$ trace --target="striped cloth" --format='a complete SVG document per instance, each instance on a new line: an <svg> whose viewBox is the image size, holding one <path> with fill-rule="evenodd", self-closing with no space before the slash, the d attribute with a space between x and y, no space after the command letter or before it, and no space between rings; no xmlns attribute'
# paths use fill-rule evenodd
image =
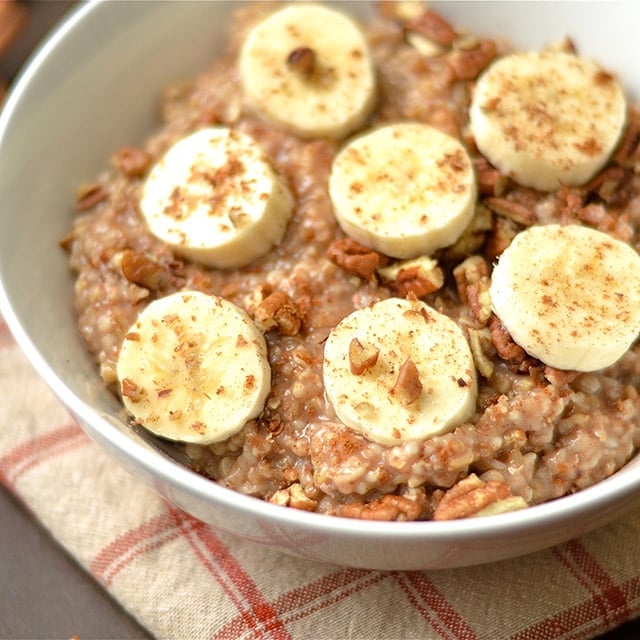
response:
<svg viewBox="0 0 640 640"><path fill-rule="evenodd" d="M25 503L52 534L100 584L155 637L183 639L351 639L538 640L591 638L640 615L640 507L614 523L583 538L521 558L473 568L428 572L384 572L341 568L295 559L223 534L170 505L122 469L81 431L31 368L0 319L0 481Z"/></svg>

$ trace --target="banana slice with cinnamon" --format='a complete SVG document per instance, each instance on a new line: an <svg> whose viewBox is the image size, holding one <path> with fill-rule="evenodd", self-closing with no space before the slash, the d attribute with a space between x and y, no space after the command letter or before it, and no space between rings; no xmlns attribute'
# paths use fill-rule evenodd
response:
<svg viewBox="0 0 640 640"><path fill-rule="evenodd" d="M299 3L291 5L276 11L254 27L248 34L241 51L239 65L241 80L249 107L270 121L302 137L343 138L365 123L374 105L376 96L376 76L372 57L364 35L356 24L342 12L326 6Z"/></svg>

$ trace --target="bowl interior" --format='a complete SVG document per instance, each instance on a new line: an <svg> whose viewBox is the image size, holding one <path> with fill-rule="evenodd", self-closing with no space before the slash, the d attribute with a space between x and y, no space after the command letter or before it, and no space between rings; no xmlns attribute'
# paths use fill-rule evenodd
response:
<svg viewBox="0 0 640 640"><path fill-rule="evenodd" d="M156 126L155 110L161 89L169 83L198 74L222 46L229 14L235 8L232 2L102 2L80 6L34 55L17 82L0 117L0 192L3 196L0 217L0 310L35 367L94 437L112 447L130 467L146 466L148 475L167 483L188 485L196 505L191 510L203 518L199 505L211 499L258 512L266 506L240 496L234 496L160 455L154 441L131 430L123 421L120 405L104 387L78 335L73 307L73 285L66 254L58 245L70 228L75 193L79 184L93 180L119 145L139 143ZM632 26L640 22L640 6L633 2L591 3L589 12L572 2L471 2L431 2L457 25L482 34L506 38L519 48L537 48L570 35L581 53L595 58L619 74L632 97L640 96L640 81L631 52L638 48ZM640 489L639 458L609 484L625 494ZM454 522L439 530L466 536L488 533L492 524L476 524L472 528ZM606 497L603 488L572 498L578 511L584 511L591 495L601 504ZM384 532L388 529L352 521L347 527L350 532ZM346 9L362 16L372 10L368 2L347 2ZM283 522L304 521L309 514L282 514L283 508L271 509ZM435 523L412 523L423 536ZM526 526L530 514L518 516ZM394 528L394 540L404 529Z"/></svg>

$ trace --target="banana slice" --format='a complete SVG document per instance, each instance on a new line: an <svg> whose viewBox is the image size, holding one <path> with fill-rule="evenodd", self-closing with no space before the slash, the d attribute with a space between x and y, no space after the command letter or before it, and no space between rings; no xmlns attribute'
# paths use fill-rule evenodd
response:
<svg viewBox="0 0 640 640"><path fill-rule="evenodd" d="M359 137L347 144L335 158L330 175L329 191L337 221L345 233L360 243L386 255L403 259L414 258L453 244L461 235L473 217L477 190L472 164L466 150L459 141L425 124L413 123L396 123L381 127Z"/></svg>
<svg viewBox="0 0 640 640"><path fill-rule="evenodd" d="M173 247L177 254L211 267L234 268L245 265L260 257L281 241L293 209L293 198L283 178L274 171L258 144L246 134L224 127L210 127L198 131L174 144L151 170L143 186L140 208L153 234Z"/></svg>
<svg viewBox="0 0 640 640"><path fill-rule="evenodd" d="M337 10L312 4L301 4L286 7L272 14L250 31L241 50L239 65L241 79L249 107L273 122L303 137L342 138L362 125L367 120L374 105L376 96L376 76L371 54L363 34L351 19Z"/></svg>
<svg viewBox="0 0 640 640"><path fill-rule="evenodd" d="M124 405L139 424L161 437L182 442L206 444L223 440L238 432L249 420L259 416L270 388L271 376L264 337L244 311L222 298L194 291L186 291L173 294L156 300L143 310L123 340L117 364L117 373Z"/></svg>
<svg viewBox="0 0 640 640"><path fill-rule="evenodd" d="M493 309L513 338L527 353L558 369L593 371L612 365L626 352L635 340L640 329L640 256L630 246L599 231L577 225L553 225L531 227L517 235L501 256L493 271L489 293Z"/></svg>
<svg viewBox="0 0 640 640"><path fill-rule="evenodd" d="M592 62L570 53L546 51L511 54L497 61L478 79L470 109L470 128L478 148L492 164L519 183L543 191L555 191L563 185L578 186L588 181L606 162L619 140L625 126L627 107L623 90L614 77Z"/></svg>
<svg viewBox="0 0 640 640"><path fill-rule="evenodd" d="M326 394L338 418L348 427L383 445L393 445L412 440L422 440L452 430L473 413L477 394L476 374L470 349L462 331L454 321L416 299L389 298L354 312L342 320L331 332L325 344L323 374Z"/></svg>

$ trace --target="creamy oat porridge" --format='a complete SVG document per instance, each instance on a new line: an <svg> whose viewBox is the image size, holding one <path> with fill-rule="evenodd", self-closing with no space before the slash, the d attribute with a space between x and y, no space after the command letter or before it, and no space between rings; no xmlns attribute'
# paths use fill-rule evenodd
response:
<svg viewBox="0 0 640 640"><path fill-rule="evenodd" d="M358 26L331 15L353 55L327 59L311 28L308 42L293 43L289 21L299 20L300 5L285 19L273 3L240 8L225 53L197 78L170 86L162 96L158 132L141 146L117 149L103 175L79 189L73 230L63 242L74 274L79 328L106 384L120 397L135 422L182 448L194 470L229 488L281 505L338 516L389 520L452 519L523 508L581 490L611 475L629 460L640 445L640 349L634 344L640 325L640 110L625 101L614 76L580 57L568 39L543 52L513 55L505 43L462 32L419 3L380 3L372 23ZM584 119L606 123L602 128L559 132L554 126L574 108L556 87L575 81L576 92L595 88ZM271 58L264 54L275 40L283 49ZM563 78L549 81L548 60ZM268 86L282 72L289 85ZM191 386L177 384L186 369Z"/></svg>

